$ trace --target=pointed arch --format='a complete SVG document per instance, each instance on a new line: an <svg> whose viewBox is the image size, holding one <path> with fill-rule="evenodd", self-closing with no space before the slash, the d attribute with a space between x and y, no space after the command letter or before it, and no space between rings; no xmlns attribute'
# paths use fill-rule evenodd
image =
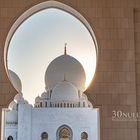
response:
<svg viewBox="0 0 140 140"><path fill-rule="evenodd" d="M12 136L10 136L6 139L9 140L14 140Z"/></svg>
<svg viewBox="0 0 140 140"><path fill-rule="evenodd" d="M48 140L48 133L47 132L43 132L41 135L41 140Z"/></svg>
<svg viewBox="0 0 140 140"><path fill-rule="evenodd" d="M81 135L81 140L88 140L88 134L86 132L82 132Z"/></svg>
<svg viewBox="0 0 140 140"><path fill-rule="evenodd" d="M73 134L72 130L69 126L65 125L60 126L57 130L56 135L56 139L59 140L72 140L73 136Z"/></svg>
<svg viewBox="0 0 140 140"><path fill-rule="evenodd" d="M55 8L60 9L69 13L81 21L85 26L89 32L92 38L95 45L96 53L97 56L98 54L98 48L97 41L95 35L95 34L92 29L92 28L86 19L77 11L71 7L63 3L55 1L45 1L47 2L43 2L36 5L32 7L23 13L15 22L10 29L10 31L9 31L5 42L4 53L4 62L6 70L8 77L9 77L8 71L7 60L7 54L9 45L12 37L16 31L19 26L28 18L34 14L42 10L50 8Z"/></svg>

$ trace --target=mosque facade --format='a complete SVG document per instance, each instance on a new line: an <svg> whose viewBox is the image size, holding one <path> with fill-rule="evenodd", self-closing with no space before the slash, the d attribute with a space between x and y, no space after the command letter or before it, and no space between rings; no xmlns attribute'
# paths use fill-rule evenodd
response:
<svg viewBox="0 0 140 140"><path fill-rule="evenodd" d="M67 55L65 50L64 55L59 56L50 63L46 71L45 76L45 86L46 84L45 90L40 96L36 97L34 106L28 103L23 97L22 93L19 92L14 98L14 99L10 104L8 108L4 108L2 112L2 140L100 140L99 133L99 112L98 108L93 108L93 106L88 99L84 92L85 88L85 73L83 68L79 61L69 55ZM14 80L16 88L20 89L20 92L22 88L21 85L21 81L15 73L11 71L10 73Z"/></svg>

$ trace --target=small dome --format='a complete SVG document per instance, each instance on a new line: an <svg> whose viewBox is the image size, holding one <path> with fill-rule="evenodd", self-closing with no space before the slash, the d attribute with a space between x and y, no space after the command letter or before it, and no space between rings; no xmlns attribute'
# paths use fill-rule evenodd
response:
<svg viewBox="0 0 140 140"><path fill-rule="evenodd" d="M22 93L17 93L19 94L15 95L14 99L15 101L24 100L23 95L22 97Z"/></svg>
<svg viewBox="0 0 140 140"><path fill-rule="evenodd" d="M39 103L41 99L38 95L35 99L36 104L38 101Z"/></svg>
<svg viewBox="0 0 140 140"><path fill-rule="evenodd" d="M22 90L22 84L20 79L16 73L10 70L8 70L9 72L9 77L15 89L19 92L23 91Z"/></svg>
<svg viewBox="0 0 140 140"><path fill-rule="evenodd" d="M18 112L16 110L13 110L6 112L6 122L10 122L13 123L18 122Z"/></svg>
<svg viewBox="0 0 140 140"><path fill-rule="evenodd" d="M48 93L47 92L44 92L41 94L41 98L46 99L48 98Z"/></svg>
<svg viewBox="0 0 140 140"><path fill-rule="evenodd" d="M59 101L57 102L62 101L78 101L79 99L78 94L78 90L70 83L66 81L62 81L64 82L61 82L55 86L53 90L52 91L51 99L54 101Z"/></svg>
<svg viewBox="0 0 140 140"><path fill-rule="evenodd" d="M82 91L85 90L85 80L86 80L85 76L85 72L82 66L79 61L78 62L75 58L68 55L60 55L62 56L58 57L52 61L49 65L45 74L45 81L46 87L50 88L48 89L52 89L56 86L55 85L64 80L64 74L66 79L66 80L73 84L75 87Z"/></svg>
<svg viewBox="0 0 140 140"><path fill-rule="evenodd" d="M84 100L88 100L87 95L83 93L81 98Z"/></svg>
<svg viewBox="0 0 140 140"><path fill-rule="evenodd" d="M26 100L25 101L22 95L22 93L18 93L14 98L14 99L17 103L26 104L28 103Z"/></svg>
<svg viewBox="0 0 140 140"><path fill-rule="evenodd" d="M24 104L28 104L28 101L24 99Z"/></svg>
<svg viewBox="0 0 140 140"><path fill-rule="evenodd" d="M91 102L89 100L88 103L89 107L93 108L93 106Z"/></svg>
<svg viewBox="0 0 140 140"><path fill-rule="evenodd" d="M11 110L16 110L17 108L17 103L14 101L13 101L9 104L8 108Z"/></svg>

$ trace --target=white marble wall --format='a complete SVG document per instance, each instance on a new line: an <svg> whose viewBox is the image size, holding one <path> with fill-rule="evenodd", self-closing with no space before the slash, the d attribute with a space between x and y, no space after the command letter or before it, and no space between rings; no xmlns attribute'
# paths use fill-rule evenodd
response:
<svg viewBox="0 0 140 140"><path fill-rule="evenodd" d="M88 134L88 140L99 140L99 114L98 109L86 108L32 108L32 106L28 104L20 104L18 107L18 130L17 139L20 140L39 140L41 139L41 135L44 131L48 133L49 140L56 140L56 135L58 128L64 125L65 125L69 126L72 130L73 134L73 140L79 140L82 132L87 132ZM15 133L13 131L16 129L10 129L6 128L6 132L8 133L8 136L11 132L11 135Z"/></svg>

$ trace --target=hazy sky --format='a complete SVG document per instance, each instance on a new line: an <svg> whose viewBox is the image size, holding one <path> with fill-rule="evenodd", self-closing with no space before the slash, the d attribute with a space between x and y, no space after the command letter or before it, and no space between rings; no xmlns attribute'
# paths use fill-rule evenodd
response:
<svg viewBox="0 0 140 140"><path fill-rule="evenodd" d="M88 31L84 25L76 18L70 14L61 10L51 8L49 9L43 10L33 15L21 24L13 36L10 43L8 53L8 68L12 70L17 73L20 78L22 82L22 91L24 96L30 103L34 103L35 97L39 95L45 90L44 75L48 65L53 59L63 54L64 52L64 44L67 43L67 53L72 56L76 58L83 66L85 70L86 74L86 88L92 80L94 74L96 63L96 55L94 43Z"/></svg>

